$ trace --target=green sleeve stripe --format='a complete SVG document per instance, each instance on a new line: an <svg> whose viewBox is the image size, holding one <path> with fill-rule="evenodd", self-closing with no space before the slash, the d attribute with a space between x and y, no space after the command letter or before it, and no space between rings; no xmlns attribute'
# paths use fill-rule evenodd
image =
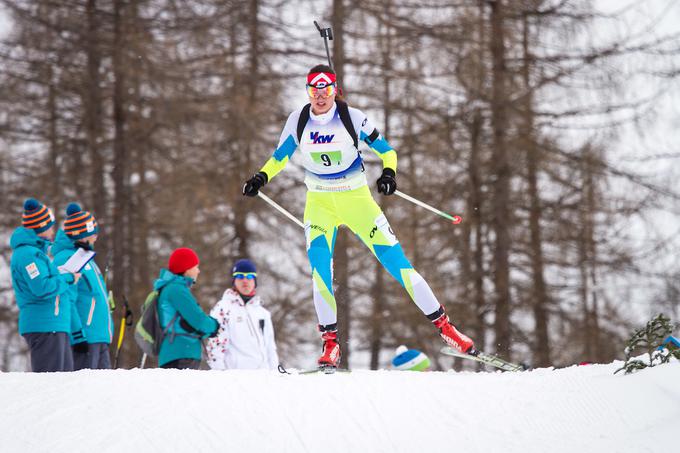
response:
<svg viewBox="0 0 680 453"><path fill-rule="evenodd" d="M271 157L263 166L260 171L261 171L267 174L269 181L277 174L282 170L283 170L289 160L288 156L284 156L282 160L278 161L275 157Z"/></svg>
<svg viewBox="0 0 680 453"><path fill-rule="evenodd" d="M396 173L397 167L397 156L396 151L392 150L384 153L375 152L379 156L383 163L383 168L392 168Z"/></svg>

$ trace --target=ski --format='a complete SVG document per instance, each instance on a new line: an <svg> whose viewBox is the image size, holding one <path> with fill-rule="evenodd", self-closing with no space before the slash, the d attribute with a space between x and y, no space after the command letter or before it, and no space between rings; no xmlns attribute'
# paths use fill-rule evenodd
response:
<svg viewBox="0 0 680 453"><path fill-rule="evenodd" d="M319 367L315 368L306 370L301 370L296 374L313 374L317 373L328 374L333 374L337 372L346 373L350 372L350 370L333 367Z"/></svg>
<svg viewBox="0 0 680 453"><path fill-rule="evenodd" d="M278 369L280 373L284 374L297 375L303 375L320 373L323 374L333 374L337 372L344 373L348 373L351 371L349 369L345 369L333 367L329 367L329 366L298 370L294 369L288 370L283 367L284 366L279 365Z"/></svg>
<svg viewBox="0 0 680 453"><path fill-rule="evenodd" d="M473 355L462 353L457 350L447 346L440 348L440 353L451 356L476 361L492 366L505 371L523 371L526 369L521 365L515 364L504 360L496 356L479 352L475 355Z"/></svg>

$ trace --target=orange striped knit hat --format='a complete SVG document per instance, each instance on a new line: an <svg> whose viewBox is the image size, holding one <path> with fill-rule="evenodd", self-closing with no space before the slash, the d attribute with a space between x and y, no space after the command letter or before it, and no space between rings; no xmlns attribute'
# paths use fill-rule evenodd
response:
<svg viewBox="0 0 680 453"><path fill-rule="evenodd" d="M38 234L46 231L55 224L55 218L51 210L37 200L29 197L24 204L24 212L22 218L22 224L25 228L34 230Z"/></svg>
<svg viewBox="0 0 680 453"><path fill-rule="evenodd" d="M64 223L64 230L71 240L79 240L93 235L98 234L98 225L94 216L89 211L83 211L77 203L72 203L67 206L66 212L67 218Z"/></svg>

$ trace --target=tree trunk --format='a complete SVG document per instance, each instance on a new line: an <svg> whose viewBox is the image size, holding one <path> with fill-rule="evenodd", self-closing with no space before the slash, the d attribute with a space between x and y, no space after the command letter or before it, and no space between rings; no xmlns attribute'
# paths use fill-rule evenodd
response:
<svg viewBox="0 0 680 453"><path fill-rule="evenodd" d="M102 97L100 85L101 54L99 34L100 26L96 0L88 0L86 6L87 28L87 39L85 44L87 59L86 85L84 104L86 143L91 165L90 170L90 183L88 191L88 209L93 211L99 223L106 224L109 219L106 202L107 198L104 183L104 162L101 149L102 113ZM110 238L107 234L99 240L98 249L101 254L100 260L106 256L110 247ZM100 265L104 266L103 261L98 261Z"/></svg>
<svg viewBox="0 0 680 453"><path fill-rule="evenodd" d="M57 97L53 72L50 65L47 70L48 84L48 100L49 123L48 124L50 177L51 184L49 186L51 196L49 202L45 200L43 203L52 203L52 210L56 209L62 199L59 195L61 192L60 187L61 183L60 172L60 153L57 128L58 115L56 105L56 97Z"/></svg>
<svg viewBox="0 0 680 453"><path fill-rule="evenodd" d="M148 157L148 150L153 148L151 137L152 120L140 114L144 109L144 101L142 92L144 80L147 74L141 72L144 65L137 65L134 70L130 71L127 81L128 91L132 93L128 103L134 103L135 107L126 120L129 125L131 138L128 151L131 159L128 169L135 174L135 181L134 190L128 189L129 199L128 210L129 224L128 228L131 245L130 254L133 260L130 264L130 296L132 300L143 301L149 290L153 276L150 268L149 255L149 225L147 200L148 190L146 177ZM129 29L127 36L135 41L127 46L134 46L135 52L139 59L148 57L146 46L147 40L147 32L142 25L139 12L140 6L140 0L132 0L129 6Z"/></svg>
<svg viewBox="0 0 680 453"><path fill-rule="evenodd" d="M491 15L491 27L492 33L490 43L492 59L492 100L491 104L493 136L493 210L492 225L495 235L494 266L494 279L496 295L495 312L496 351L503 356L509 357L510 345L510 299L509 260L510 238L508 225L510 221L509 208L510 196L509 198L511 172L507 154L507 97L506 78L508 77L505 59L504 8L502 0L490 1Z"/></svg>
<svg viewBox="0 0 680 453"><path fill-rule="evenodd" d="M241 168L252 169L254 164L253 155L256 149L255 143L257 139L255 129L259 126L251 121L246 121L246 118L258 118L257 107L257 98L258 78L261 55L259 31L260 20L258 16L260 8L260 0L250 0L248 4L249 11L248 36L249 40L248 59L248 66L247 83L248 101L245 112L245 117L242 123L245 127L240 131L245 148L244 152L239 154ZM236 213L234 226L237 240L237 252L240 258L249 257L249 245L251 238L251 234L247 226L247 218L252 205L235 200L234 204ZM241 193L236 193L235 197L241 197Z"/></svg>
<svg viewBox="0 0 680 453"><path fill-rule="evenodd" d="M126 224L128 215L127 208L128 204L127 183L128 172L127 167L128 156L126 140L126 95L125 64L124 59L123 0L114 0L114 28L113 57L112 61L114 78L113 95L113 118L114 122L113 161L114 202L112 239L113 243L113 273L112 286L114 293L119 297L127 291L129 270L126 267L126 257L129 249Z"/></svg>
<svg viewBox="0 0 680 453"><path fill-rule="evenodd" d="M334 268L333 274L336 282L335 296L337 305L339 334L342 345L341 367L348 368L351 354L350 340L351 336L351 298L349 284L349 253L348 249L351 245L347 237L348 233L345 228L340 228L337 236L334 257L332 261ZM332 47L334 67L339 84L346 91L347 87L344 81L344 68L345 62L343 33L345 16L345 9L344 0L333 0L331 20L334 38Z"/></svg>
<svg viewBox="0 0 680 453"><path fill-rule="evenodd" d="M470 187L468 204L469 220L466 224L470 224L469 228L474 229L474 246L472 250L473 255L472 262L469 266L473 265L469 275L473 290L470 298L474 302L477 327L474 338L477 349L485 350L486 324L485 318L487 310L487 303L484 288L484 252L482 216L482 185L480 171L481 135L483 120L480 110L475 110L470 127L471 139L471 152L468 170L468 174Z"/></svg>
<svg viewBox="0 0 680 453"><path fill-rule="evenodd" d="M539 150L534 137L533 94L531 90L530 71L533 64L533 58L529 49L529 26L526 13L523 18L523 44L524 62L522 70L525 94L524 99L524 118L521 143L523 143L526 150L528 189L528 194L530 201L529 219L530 239L530 258L531 262L533 291L531 295L535 324L534 366L545 367L550 366L550 348L548 332L548 312L547 307L549 302L544 275L544 263L542 245L542 234L540 221L542 216L542 210L540 197L538 189L538 170L542 156Z"/></svg>
<svg viewBox="0 0 680 453"><path fill-rule="evenodd" d="M595 235L594 213L596 212L596 203L595 184L593 176L595 159L590 148L586 148L582 163L583 191L580 205L581 213L581 234L578 241L579 247L579 266L581 278L581 294L583 310L583 344L584 359L588 361L598 361L602 349L599 340L598 295L596 266L597 260L597 251Z"/></svg>
<svg viewBox="0 0 680 453"><path fill-rule="evenodd" d="M482 175L484 118L480 108L474 108L470 125L471 151L468 170L470 189L469 199L470 208L470 221L474 227L473 270L473 290L472 299L474 303L477 328L475 332L475 343L478 349L486 351L486 315L489 310L486 294L484 287L485 272L484 221L484 210L483 179ZM479 53L476 71L477 80L473 102L477 101L484 88L487 75L486 67L483 63L485 59L485 7L480 1L477 22ZM477 369L482 369L481 363Z"/></svg>
<svg viewBox="0 0 680 453"><path fill-rule="evenodd" d="M371 291L372 307L370 345L370 369L375 370L379 368L380 364L380 352L383 346L382 341L385 334L385 322L383 318L383 312L386 306L385 295L384 275L385 271L381 263L377 259L374 265L374 280ZM386 138L390 136L390 130L389 126L392 111L390 77L392 65L391 62L392 44L391 39L391 29L387 26L379 33L380 45L382 50L383 78L383 114L385 123L383 134ZM388 16L391 12L391 1L388 0L385 11ZM381 40L384 33L385 39Z"/></svg>

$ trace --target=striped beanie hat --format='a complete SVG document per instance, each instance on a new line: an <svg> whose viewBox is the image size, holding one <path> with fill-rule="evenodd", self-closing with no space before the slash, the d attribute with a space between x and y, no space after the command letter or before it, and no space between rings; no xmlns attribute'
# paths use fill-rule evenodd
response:
<svg viewBox="0 0 680 453"><path fill-rule="evenodd" d="M93 235L98 234L98 225L93 215L87 211L83 211L77 203L72 203L67 206L66 213L67 217L64 223L64 230L70 239L74 240L79 240Z"/></svg>
<svg viewBox="0 0 680 453"><path fill-rule="evenodd" d="M409 349L403 345L397 348L396 355L392 361L393 367L398 370L419 371L425 371L429 369L431 363L428 357L422 352L415 349Z"/></svg>
<svg viewBox="0 0 680 453"><path fill-rule="evenodd" d="M25 228L34 230L38 234L46 231L55 224L55 218L51 210L37 200L32 198L30 198L24 201L24 212L22 218L22 224Z"/></svg>

